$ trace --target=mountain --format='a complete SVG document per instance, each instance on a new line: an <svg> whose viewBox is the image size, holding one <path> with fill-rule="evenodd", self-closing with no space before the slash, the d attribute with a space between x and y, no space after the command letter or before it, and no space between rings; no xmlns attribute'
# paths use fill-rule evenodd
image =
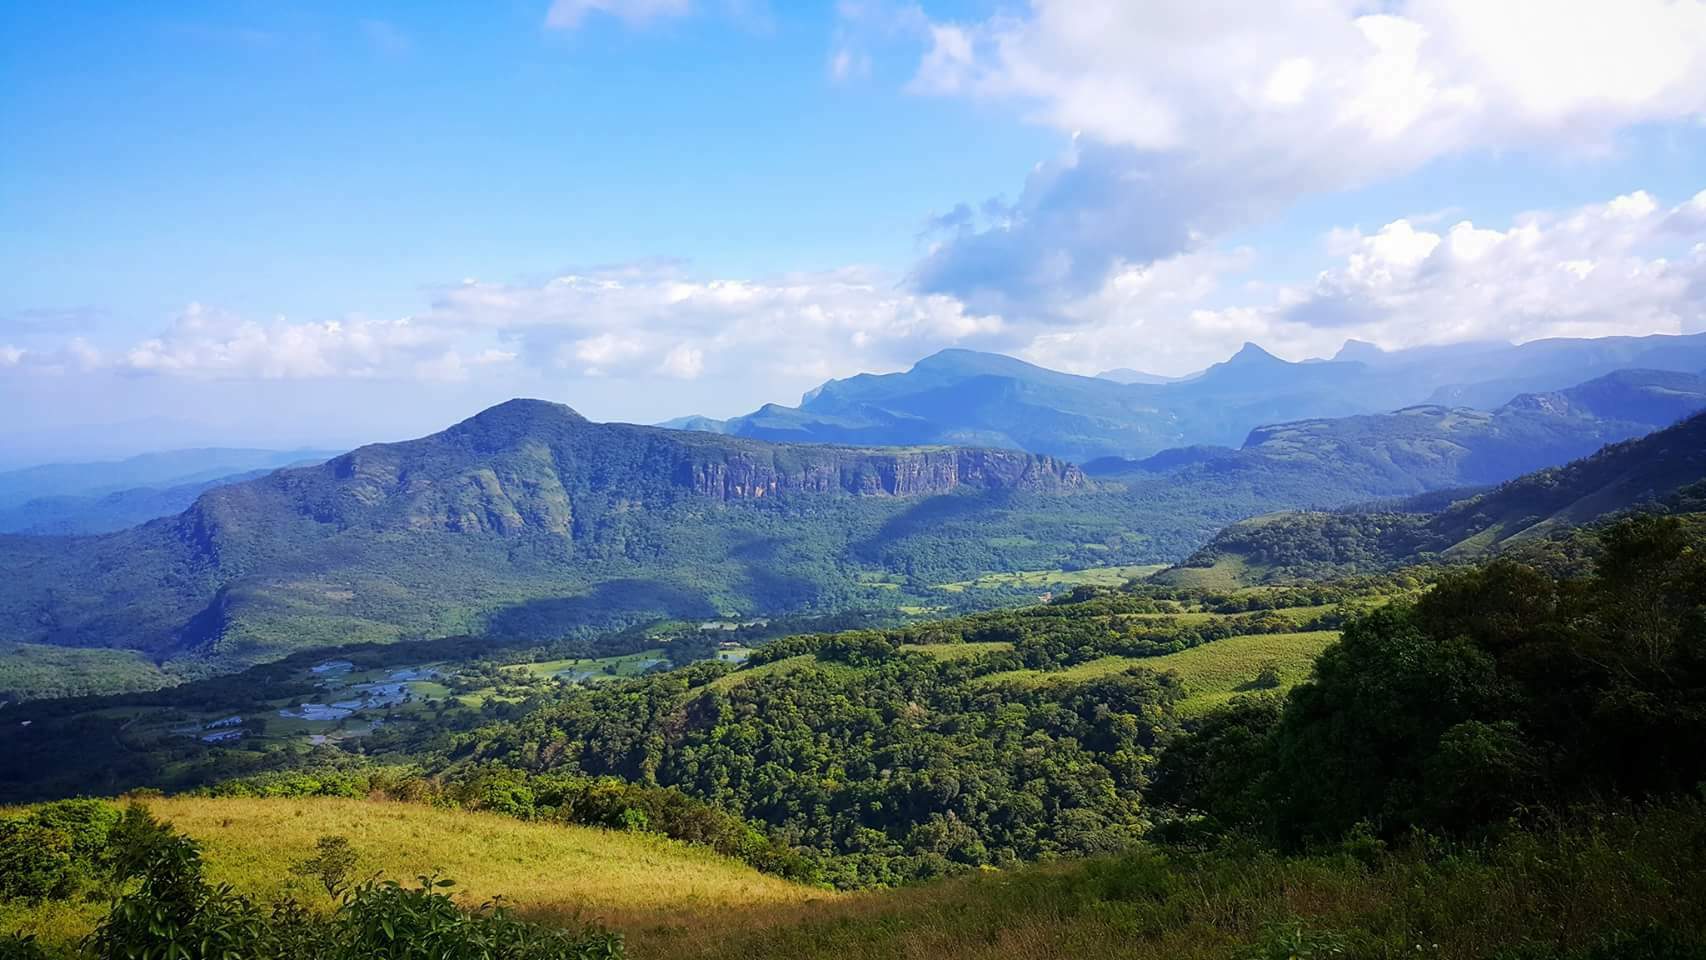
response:
<svg viewBox="0 0 1706 960"><path fill-rule="evenodd" d="M1536 471L1429 512L1410 512L1400 507L1377 512L1285 513L1258 517L1230 526L1180 566L1159 576L1172 583L1269 582L1374 571L1437 557L1470 558L1510 546L1532 544L1545 537L1631 509L1657 509L1697 513L1706 511L1706 414L1698 414L1667 429L1607 447L1594 454L1562 466Z"/></svg>
<svg viewBox="0 0 1706 960"><path fill-rule="evenodd" d="M869 450L829 446L794 446L621 424L593 424L561 405L517 399L419 441L367 446L319 464L207 490L182 514L113 534L82 538L0 536L0 641L140 648L156 658L239 664L322 643L475 632L542 638L656 618L836 609L897 594L862 581L861 570L886 569L954 579L1014 565L1054 566L1095 556L1082 545L1117 533L1113 520L1087 533L1076 528L1068 501L1091 488L1077 467L1047 457L1006 450L935 447ZM946 550L935 537L952 523L979 530L988 541ZM1032 538L1039 510L1056 537Z"/></svg>
<svg viewBox="0 0 1706 960"><path fill-rule="evenodd" d="M179 513L188 508L204 492L218 486L261 477L272 471L269 467L197 482L161 487L139 487L96 496L60 496L40 497L0 511L0 533L17 533L41 535L84 535L113 532ZM315 461L310 459L289 465L306 466Z"/></svg>
<svg viewBox="0 0 1706 960"><path fill-rule="evenodd" d="M1125 384L1157 384L1177 382L1192 379L1195 375L1190 375L1175 377L1153 374L1129 368L1115 368L1098 373L1095 377Z"/></svg>
<svg viewBox="0 0 1706 960"><path fill-rule="evenodd" d="M418 441L366 446L323 463L208 489L182 514L107 535L73 538L0 536L0 642L129 647L184 670L239 666L300 648L344 642L467 634L545 640L656 620L895 609L942 603L940 587L990 574L1177 561L1241 518L1287 509L1331 509L1374 499L1504 480L1651 430L1657 424L1601 418L1600 413L1658 417L1685 406L1706 407L1706 385L1678 375L1629 373L1550 395L1521 398L1492 413L1425 405L1388 414L1291 422L1254 429L1241 449L1180 450L1134 465L1108 460L1098 478L1051 456L990 447L797 445L701 432L589 422L565 406L513 400ZM1282 361L1248 350L1203 379L1284 369ZM857 382L829 392L855 395L872 385Z"/></svg>
<svg viewBox="0 0 1706 960"><path fill-rule="evenodd" d="M1255 428L1238 451L1211 447L1181 448L1138 461L1106 459L1087 464L1088 473L1103 477L1162 472L1181 483L1203 473L1304 473L1314 477L1324 491L1353 486L1372 498L1456 487L1488 485L1584 456L1609 443L1640 436L1706 408L1706 376L1659 371L1624 371L1561 391L1520 396L1491 412L1423 404L1389 413L1305 420Z"/></svg>
<svg viewBox="0 0 1706 960"><path fill-rule="evenodd" d="M336 451L221 448L197 448L150 453L115 461L47 464L0 472L0 509L14 507L34 499L53 497L100 497L131 490L168 488L226 480L236 475L323 460L334 455Z"/></svg>
<svg viewBox="0 0 1706 960"><path fill-rule="evenodd" d="M1001 355L952 348L924 358L906 372L832 380L807 393L796 408L771 403L750 414L721 421L689 416L669 426L779 441L895 445L946 443L1010 447L1086 462L1109 457L1139 459L1176 446L1235 446L1259 425L1313 418L1337 418L1423 404L1493 410L1522 394L1555 391L1627 368L1691 373L1706 367L1706 333L1701 335L1542 340L1523 344L1475 343L1385 351L1373 345L1350 340L1334 359L1288 362L1251 343L1192 377L1175 380L1119 374L1085 377L1057 372Z"/></svg>

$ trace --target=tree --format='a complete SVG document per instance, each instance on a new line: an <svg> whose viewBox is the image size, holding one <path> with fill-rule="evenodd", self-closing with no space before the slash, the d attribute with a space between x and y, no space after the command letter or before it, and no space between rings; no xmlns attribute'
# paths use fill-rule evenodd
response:
<svg viewBox="0 0 1706 960"><path fill-rule="evenodd" d="M346 837L339 835L325 835L316 840L316 855L298 863L291 868L292 874L318 881L330 896L335 898L347 889L359 856Z"/></svg>

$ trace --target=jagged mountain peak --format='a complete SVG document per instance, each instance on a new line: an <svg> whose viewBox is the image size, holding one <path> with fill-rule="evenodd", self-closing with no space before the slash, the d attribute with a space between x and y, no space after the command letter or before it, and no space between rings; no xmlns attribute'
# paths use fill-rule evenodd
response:
<svg viewBox="0 0 1706 960"><path fill-rule="evenodd" d="M1269 352L1254 342L1246 341L1241 347L1226 363L1227 365L1274 364L1286 364L1287 362Z"/></svg>

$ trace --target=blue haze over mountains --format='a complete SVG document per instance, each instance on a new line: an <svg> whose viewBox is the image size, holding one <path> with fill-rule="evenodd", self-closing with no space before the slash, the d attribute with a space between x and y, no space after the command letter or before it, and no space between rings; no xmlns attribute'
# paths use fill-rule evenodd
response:
<svg viewBox="0 0 1706 960"><path fill-rule="evenodd" d="M1128 384L1049 371L1008 357L964 351L937 353L904 372L827 382L796 408L773 407L698 431L590 422L564 405L526 399L500 404L430 437L369 445L328 460L303 451L183 451L110 464L58 465L0 474L0 503L29 533L0 535L0 642L130 648L187 675L238 668L310 647L462 634L529 641L583 635L663 619L885 611L942 599L941 587L992 572L1174 562L1189 556L1231 523L1275 511L1336 508L1383 498L1488 486L1576 459L1706 411L1706 336L1468 346L1385 354L1354 344L1333 361L1286 363L1253 346L1179 384ZM1486 409L1421 400L1464 396L1500 398ZM143 504L163 513L135 526Z"/></svg>
<svg viewBox="0 0 1706 960"><path fill-rule="evenodd" d="M664 425L776 441L894 445L946 443L1013 447L1084 462L1110 457L1143 458L1171 448L1201 445L1239 447L1255 427L1295 420L1375 413L1425 403L1493 410L1520 394L1561 390L1626 368L1693 373L1706 369L1706 335L1537 340L1522 344L1470 343L1387 352L1352 340L1331 360L1285 361L1250 343L1232 357L1193 376L1169 382L1127 369L1091 378L1052 371L1010 357L951 348L923 359L906 372L832 380L805 395L797 407L768 404L753 413L724 421L688 416Z"/></svg>

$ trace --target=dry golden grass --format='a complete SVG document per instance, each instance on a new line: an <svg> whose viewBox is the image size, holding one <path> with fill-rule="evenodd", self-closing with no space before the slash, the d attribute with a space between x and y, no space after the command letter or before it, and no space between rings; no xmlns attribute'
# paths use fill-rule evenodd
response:
<svg viewBox="0 0 1706 960"><path fill-rule="evenodd" d="M406 881L434 871L457 882L450 892L470 906L501 896L520 914L544 922L594 918L627 935L641 956L653 944L694 936L707 927L751 910L832 899L835 894L788 882L714 853L651 835L521 821L499 815L437 809L423 805L339 799L179 798L149 801L152 811L202 843L210 877L265 902L288 893L307 904L330 907L325 891L289 874L292 865L310 856L320 835L345 835L360 854L359 873ZM0 928L36 932L44 941L63 943L85 934L104 911L104 903L46 905L25 915L0 916Z"/></svg>

